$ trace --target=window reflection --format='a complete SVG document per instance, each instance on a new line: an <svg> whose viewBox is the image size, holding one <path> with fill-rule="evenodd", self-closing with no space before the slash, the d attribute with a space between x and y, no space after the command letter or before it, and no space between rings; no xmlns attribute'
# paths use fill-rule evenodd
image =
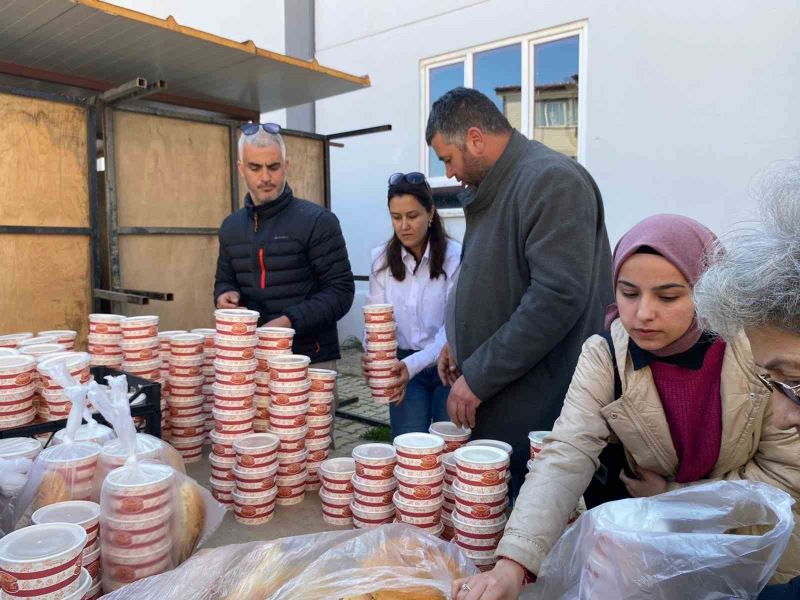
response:
<svg viewBox="0 0 800 600"><path fill-rule="evenodd" d="M482 52L476 53L473 59L473 82L474 88L480 91L494 101L497 106L508 119L512 126L517 129L521 129L521 45L519 43Z"/></svg>
<svg viewBox="0 0 800 600"><path fill-rule="evenodd" d="M534 138L551 148L577 159L578 99L579 43L578 35L534 46Z"/></svg>
<svg viewBox="0 0 800 600"><path fill-rule="evenodd" d="M429 94L430 102L429 109L435 101L451 89L464 85L464 63L460 62L430 69L429 74ZM429 148L429 177L445 177L445 168L442 162L438 158L432 148Z"/></svg>

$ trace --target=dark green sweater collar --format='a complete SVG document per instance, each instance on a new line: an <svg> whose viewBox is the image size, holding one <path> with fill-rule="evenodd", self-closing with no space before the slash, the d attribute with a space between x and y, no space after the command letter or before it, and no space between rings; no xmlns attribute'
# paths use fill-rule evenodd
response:
<svg viewBox="0 0 800 600"><path fill-rule="evenodd" d="M466 191L459 196L463 207L471 212L481 210L488 207L505 184L508 176L524 153L529 142L527 138L514 129L506 147L497 162L493 165L476 191Z"/></svg>

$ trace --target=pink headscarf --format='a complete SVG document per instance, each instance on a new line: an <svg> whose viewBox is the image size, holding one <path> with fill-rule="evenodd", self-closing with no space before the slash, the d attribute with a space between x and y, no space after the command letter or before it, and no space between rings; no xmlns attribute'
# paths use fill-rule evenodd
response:
<svg viewBox="0 0 800 600"><path fill-rule="evenodd" d="M703 271L705 255L717 238L708 228L696 221L687 217L678 215L663 214L649 217L637 224L620 239L615 249L613 257L613 282L615 291L620 270L625 261L643 247L650 247L674 265L682 274L693 288ZM663 357L679 354L688 350L698 341L703 332L695 319L687 332L666 347L651 353ZM619 317L617 305L613 304L607 307L605 325L607 331L615 319Z"/></svg>

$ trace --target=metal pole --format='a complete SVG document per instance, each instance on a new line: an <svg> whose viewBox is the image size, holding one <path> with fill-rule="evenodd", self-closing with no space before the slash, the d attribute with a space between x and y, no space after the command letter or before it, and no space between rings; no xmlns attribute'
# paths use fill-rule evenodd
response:
<svg viewBox="0 0 800 600"><path fill-rule="evenodd" d="M109 248L108 267L110 275L111 289L117 289L121 287L121 279L119 257L119 242L116 185L116 173L113 122L113 109L107 106L103 106L103 135L105 166L105 179L107 214L107 227L109 242ZM117 303L112 301L112 311L117 313Z"/></svg>
<svg viewBox="0 0 800 600"><path fill-rule="evenodd" d="M87 115L87 168L90 208L90 225L91 229L90 240L92 276L92 285L93 289L101 287L101 270L99 222L99 202L97 184L97 112L96 107L93 103L88 106ZM92 309L95 313L100 311L100 299L93 296L92 303Z"/></svg>
<svg viewBox="0 0 800 600"><path fill-rule="evenodd" d="M147 79L139 77L121 85L106 91L99 95L98 99L105 104L109 105L115 102L131 98L137 93L147 90Z"/></svg>
<svg viewBox="0 0 800 600"><path fill-rule="evenodd" d="M329 140L364 135L381 132L390 131L392 130L392 126L388 124L386 125L378 126L343 132L328 135L325 137Z"/></svg>
<svg viewBox="0 0 800 600"><path fill-rule="evenodd" d="M240 196L238 176L239 176L238 167L238 128L232 124L229 128L230 166L231 200L231 212L235 212L239 209L240 201Z"/></svg>
<svg viewBox="0 0 800 600"><path fill-rule="evenodd" d="M327 138L323 140L323 163L324 175L323 173L324 181L324 204L327 209L331 210L331 183L330 154L330 144Z"/></svg>

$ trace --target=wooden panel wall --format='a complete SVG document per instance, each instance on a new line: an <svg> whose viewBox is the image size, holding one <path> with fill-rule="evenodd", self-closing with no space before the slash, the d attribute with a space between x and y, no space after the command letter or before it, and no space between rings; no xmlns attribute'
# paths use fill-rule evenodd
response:
<svg viewBox="0 0 800 600"><path fill-rule="evenodd" d="M230 211L230 174L229 131L225 126L119 111L113 116L116 154L118 219L120 227L218 227ZM125 305L122 310L128 315L159 314L161 329L187 329L213 326L212 294L218 242L216 236L156 235L121 235L119 245L122 288L174 293L174 302L153 301L146 306Z"/></svg>
<svg viewBox="0 0 800 600"><path fill-rule="evenodd" d="M325 194L323 142L306 138L285 135L284 139L289 163L288 180L296 196L306 199L324 207Z"/></svg>
<svg viewBox="0 0 800 600"><path fill-rule="evenodd" d="M288 181L295 195L323 206L325 201L324 160L324 149L322 141L284 134L283 138L286 146L287 158L289 162ZM243 199L248 190L244 179L239 175L238 185L241 207L243 204Z"/></svg>
<svg viewBox="0 0 800 600"><path fill-rule="evenodd" d="M223 126L121 111L114 111L118 219L120 226L201 227L217 227L230 211L229 130Z"/></svg>
<svg viewBox="0 0 800 600"><path fill-rule="evenodd" d="M0 224L8 225L89 227L89 209L87 176L86 113L85 108L62 103L0 93L0 201Z"/></svg>
<svg viewBox="0 0 800 600"><path fill-rule="evenodd" d="M37 226L90 227L89 209L87 153L87 126L85 109L75 105L0 93L0 225ZM91 260L89 236L38 234L2 234L0 238L0 278L5 284L0 287L0 333L68 328L79 331L79 342L85 339L88 314L91 308Z"/></svg>
<svg viewBox="0 0 800 600"><path fill-rule="evenodd" d="M88 327L88 315L91 311L91 275L90 240L89 236L32 234L16 235L0 235L0 277L6 284L0 286L0 331L7 333L22 331L35 332L48 329L71 329L79 332L79 345L85 341Z"/></svg>
<svg viewBox="0 0 800 600"><path fill-rule="evenodd" d="M129 316L156 314L160 316L160 330L214 327L213 306L212 296L218 251L218 240L216 236L143 236L133 235L120 237L120 265L123 287L155 291L169 291L175 293L175 300L171 302L152 301L147 306L126 305L125 311Z"/></svg>

